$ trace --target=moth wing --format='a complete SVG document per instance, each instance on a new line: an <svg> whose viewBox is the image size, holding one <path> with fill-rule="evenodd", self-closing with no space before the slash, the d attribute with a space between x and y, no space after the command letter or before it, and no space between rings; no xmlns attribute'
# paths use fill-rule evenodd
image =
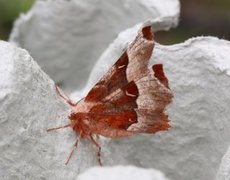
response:
<svg viewBox="0 0 230 180"><path fill-rule="evenodd" d="M118 130L124 130L133 134L140 133L154 133L158 131L166 130L170 127L168 117L164 112L167 105L172 101L173 95L171 91L168 86L168 80L164 74L162 65L158 64L153 66L152 70L150 70L148 74L135 82L132 81L122 88L117 90L105 98L99 103L93 107L88 115L91 121L99 123L105 126L98 133L111 138L114 134L118 136L115 132ZM120 135L124 136L125 133L121 133ZM109 127L110 131L107 130Z"/></svg>
<svg viewBox="0 0 230 180"><path fill-rule="evenodd" d="M137 104L138 108L135 110L137 115L137 123L134 123L126 130L131 131L147 133L154 133L158 131L166 130L170 127L168 117L169 116L165 114L165 110L168 104L172 103L173 94L171 90L168 85L168 80L164 74L162 64L154 65L148 75L142 78L136 82L138 87L139 95L137 99Z"/></svg>
<svg viewBox="0 0 230 180"><path fill-rule="evenodd" d="M136 84L132 81L120 89L117 90L112 93L108 96L107 96L94 106L91 109L89 114L88 112L88 117L91 121L95 121L99 123L103 123L104 127L102 131L109 127L115 130L127 130L129 126L133 124L133 123L137 123L137 115L135 110L137 107L136 99L138 98L138 92ZM110 137L110 132L108 134Z"/></svg>
<svg viewBox="0 0 230 180"><path fill-rule="evenodd" d="M137 133L154 133L161 130L166 130L170 127L168 123L168 117L164 112L166 106L170 103L173 96L171 91L168 85L168 81L164 74L162 64L154 65L150 71L148 68L148 63L151 56L154 45L153 36L151 29L151 27L144 27L138 34L135 40L129 45L127 49L118 60L91 90L86 97L84 103L92 103L96 104L92 107L87 115L90 120L91 128L90 128L94 133L109 137L119 137L126 136Z"/></svg>
<svg viewBox="0 0 230 180"><path fill-rule="evenodd" d="M104 98L118 89L121 88L130 82L139 79L147 74L148 70L147 66L150 58L152 54L152 52L154 45L153 34L151 29L151 25L143 28L138 34L134 41L130 44L125 52L121 56L117 61L99 81L90 91L86 97L84 102L98 102Z"/></svg>

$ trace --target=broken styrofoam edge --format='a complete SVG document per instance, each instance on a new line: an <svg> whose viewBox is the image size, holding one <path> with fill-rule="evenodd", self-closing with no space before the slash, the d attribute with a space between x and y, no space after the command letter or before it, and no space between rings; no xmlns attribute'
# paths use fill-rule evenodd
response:
<svg viewBox="0 0 230 180"><path fill-rule="evenodd" d="M117 179L122 180L169 180L169 179L165 177L165 175L161 172L157 170L153 169L146 169L133 166L116 166L112 167L97 167L91 168L78 176L77 179L78 180L119 180Z"/></svg>
<svg viewBox="0 0 230 180"><path fill-rule="evenodd" d="M229 180L230 178L230 145L227 151L223 157L218 171L217 173L216 180Z"/></svg>
<svg viewBox="0 0 230 180"><path fill-rule="evenodd" d="M167 30L177 25L179 17L180 7L179 0L142 0L138 1L122 0L94 0L96 1L87 0L83 1L79 0L48 0L50 1L37 0L32 9L27 14L21 15L15 23L13 30L10 36L10 42L15 44L28 50L36 60L41 67L46 72L59 84L69 90L81 89L85 84L92 68L94 64L104 50L113 39L123 30L138 23L145 21L149 19L155 22L156 30Z"/></svg>
<svg viewBox="0 0 230 180"><path fill-rule="evenodd" d="M174 94L173 103L167 107L171 126L171 130L164 132L159 132L153 135L138 135L134 137L113 140L111 139L101 138L102 151L104 164L109 165L122 164L126 165L129 164L149 168L155 168L160 170L166 174L170 179L185 180L193 180L214 179L222 157L229 145L230 131L229 111L230 107L230 90L230 42L213 37L198 37L187 40L183 43L167 46L156 43L150 63L150 65L157 63L162 63L164 67L165 73L169 80L169 84ZM136 27L120 34L116 40L105 51L94 67L86 86L80 93L76 92L71 96L74 98L84 97L92 87L107 71L115 62L127 46L135 36L138 28Z"/></svg>
<svg viewBox="0 0 230 180"><path fill-rule="evenodd" d="M64 164L76 140L76 134L70 128L60 130L56 132L46 132L47 128L55 127L69 123L68 116L70 112L70 107L56 94L54 83L40 68L33 60L26 50L17 48L6 42L0 40L0 175L1 179L73 179L82 171L94 165L98 165L96 154L96 147L84 140L80 143L72 158L67 166Z"/></svg>

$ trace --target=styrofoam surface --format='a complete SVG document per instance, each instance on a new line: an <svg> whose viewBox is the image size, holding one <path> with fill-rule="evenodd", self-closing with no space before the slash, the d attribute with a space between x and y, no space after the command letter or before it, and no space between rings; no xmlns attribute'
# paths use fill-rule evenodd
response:
<svg viewBox="0 0 230 180"><path fill-rule="evenodd" d="M10 36L10 42L15 44L28 50L45 72L49 74L54 81L69 91L73 90L80 89L84 86L91 70L98 58L111 41L123 30L138 23L148 20L154 21L155 25L155 30L167 30L177 25L179 18L180 7L179 0L142 0L138 1L128 0L70 0L37 0L32 9L26 14L21 15L15 23L13 30Z"/></svg>

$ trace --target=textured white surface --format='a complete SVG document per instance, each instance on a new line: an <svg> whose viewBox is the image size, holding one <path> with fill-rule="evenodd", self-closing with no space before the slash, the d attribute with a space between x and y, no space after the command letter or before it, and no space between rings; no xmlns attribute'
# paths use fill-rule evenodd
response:
<svg viewBox="0 0 230 180"><path fill-rule="evenodd" d="M97 164L96 155L96 149L90 144L85 141L79 144L79 147L67 167L64 163L76 139L76 134L69 129L46 133L47 128L65 124L68 122L67 118L70 109L68 107L55 92L54 83L39 67L25 50L14 47L8 43L0 41L0 176L2 180L23 179L74 179L80 171Z"/></svg>
<svg viewBox="0 0 230 180"><path fill-rule="evenodd" d="M227 151L223 157L216 177L216 180L229 180L230 178L230 145Z"/></svg>
<svg viewBox="0 0 230 180"><path fill-rule="evenodd" d="M229 59L230 55L230 42L212 37L197 37L180 44L170 46L156 45L150 64L157 63L163 63L166 74L169 80L170 86L174 93L175 97L173 103L167 109L171 122L172 128L167 132L161 132L154 135L140 135L133 137L115 140L105 139L101 141L103 154L103 161L105 165L124 164L131 164L142 167L159 169L167 175L171 180L192 180L196 179L201 180L207 179L210 180L214 179L222 157L226 150L230 142L230 119L229 115L230 103L230 63ZM128 30L129 33L123 32L109 47L101 57L93 70L87 85L81 93L77 92L72 96L78 98L88 91L92 86L108 69L117 59L129 40L134 38L137 27Z"/></svg>
<svg viewBox="0 0 230 180"><path fill-rule="evenodd" d="M132 166L116 166L114 167L102 167L104 168L98 167L92 168L83 173L78 176L77 180L123 180L170 180L163 175L160 171L153 169L145 169Z"/></svg>
<svg viewBox="0 0 230 180"><path fill-rule="evenodd" d="M68 89L81 89L85 83L90 72L94 64L104 50L108 45L117 35L121 31L129 27L148 19L153 20L157 30L166 30L177 25L180 9L179 0L141 0L137 1L129 0L69 0L51 0L47 1L41 0L37 0L32 9L26 14L21 16L15 23L14 28L10 37L10 41L28 50L36 60L43 70L49 74L56 82L61 84Z"/></svg>
<svg viewBox="0 0 230 180"><path fill-rule="evenodd" d="M157 63L163 63L171 87L175 96L173 104L169 106L168 111L172 127L168 132L161 132L154 135L139 135L135 137L113 140L101 138L102 152L102 161L105 165L130 164L142 167L159 169L167 175L172 180L210 180L214 179L223 155L230 143L230 120L229 116L230 102L230 42L211 37L200 37L191 39L181 44L170 46L165 46L157 44L150 64ZM46 128L66 123L69 109L55 93L53 81L39 69L25 50L17 49L4 42L0 42L0 176L4 179L74 179L78 173L93 165L97 165L96 154L96 148L86 140L82 141L67 167L64 163L76 138L75 134L69 129L47 133ZM53 0L45 1L39 0L29 13L20 17L16 24L10 40L29 50L43 68L58 82L65 82L64 86L71 88L76 87L80 89L99 55L112 39L116 37L118 32L139 22L144 21L149 17L155 30L167 29L176 25L178 19L179 5L178 1L143 0L136 2L130 0L122 1L77 1ZM122 32L103 54L93 69L86 87L80 92L75 93L76 99L84 95L118 58L122 51L134 37L140 25ZM223 158L217 176L217 180L229 180L229 150ZM114 12L109 11L111 6L116 7ZM146 11L146 4L150 7ZM143 17L138 16L143 13Z"/></svg>

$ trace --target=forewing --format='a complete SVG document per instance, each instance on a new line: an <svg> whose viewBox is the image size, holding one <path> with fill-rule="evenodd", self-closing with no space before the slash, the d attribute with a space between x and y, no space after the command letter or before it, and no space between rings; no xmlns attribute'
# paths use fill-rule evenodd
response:
<svg viewBox="0 0 230 180"><path fill-rule="evenodd" d="M153 36L150 25L142 29L138 34L134 41L129 45L127 49L118 60L101 79L90 91L86 97L84 102L98 102L118 89L121 88L130 82L135 81L146 75L148 71L147 67L149 60L151 56L154 45Z"/></svg>
<svg viewBox="0 0 230 180"><path fill-rule="evenodd" d="M129 132L136 133L154 133L158 131L166 130L170 127L168 117L164 112L167 105L172 101L173 95L168 85L168 80L164 74L162 65L158 64L153 66L152 70L150 70L148 74L135 82L133 81L127 84L127 85L111 94L103 99L102 98L102 103L99 103L93 107L88 115L92 122L97 122L100 124L104 124L104 128L101 130L104 136L111 137L114 132L110 132L113 130L125 130ZM110 127L110 131L105 130Z"/></svg>
<svg viewBox="0 0 230 180"><path fill-rule="evenodd" d="M137 99L139 94L138 91L136 84L132 81L120 89L117 90L112 93L108 96L105 97L102 101L91 108L90 113L88 113L88 116L90 116L91 121L95 121L99 122L104 123L105 127L109 127L114 129L127 130L128 127L134 123L137 123L137 115L135 109L137 108L137 104L136 99Z"/></svg>
<svg viewBox="0 0 230 180"><path fill-rule="evenodd" d="M144 133L154 133L161 130L166 130L170 127L168 123L168 117L164 112L166 107L171 101L173 96L168 84L168 80L164 74L162 65L160 64L154 65L150 71L148 68L148 63L151 56L154 45L153 36L151 29L151 27L144 27L138 34L135 40L129 45L127 49L118 60L110 69L92 89L85 98L84 103L89 104L94 104L87 114L87 119L90 119L90 129L94 133L109 137L121 137L143 132Z"/></svg>

